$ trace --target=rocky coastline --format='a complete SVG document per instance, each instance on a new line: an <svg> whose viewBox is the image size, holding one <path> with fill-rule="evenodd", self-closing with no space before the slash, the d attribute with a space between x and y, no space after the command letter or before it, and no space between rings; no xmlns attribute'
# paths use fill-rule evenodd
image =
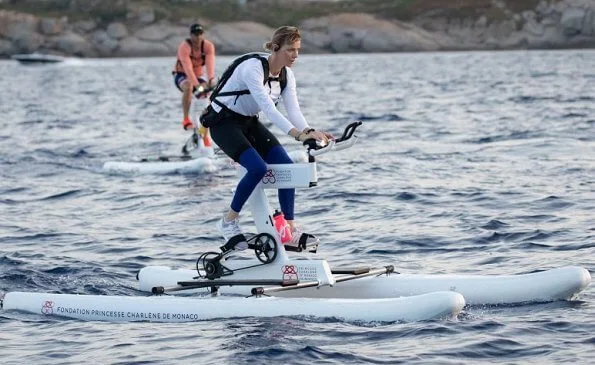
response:
<svg viewBox="0 0 595 365"><path fill-rule="evenodd" d="M327 16L307 19L297 25L302 29L302 48L304 53L395 52L412 51L536 49L595 48L595 0L575 0L553 1L541 0L534 9L516 13L506 7L506 3L494 1L507 17L498 21L489 21L485 14L474 18L449 18L431 14L413 19L409 22L381 19L367 13L343 13ZM37 52L80 57L136 57L169 56L174 54L181 40L188 36L188 25L197 19L186 19L176 23L165 20L157 20L152 8L129 10L125 22L114 22L102 27L94 19L71 21L66 17L56 18L43 17L7 10L0 10L0 58L8 58L13 54ZM273 28L261 23L249 21L227 22L216 22L200 19L205 26L208 39L215 43L218 54L238 54L262 49L262 45L271 35Z"/></svg>

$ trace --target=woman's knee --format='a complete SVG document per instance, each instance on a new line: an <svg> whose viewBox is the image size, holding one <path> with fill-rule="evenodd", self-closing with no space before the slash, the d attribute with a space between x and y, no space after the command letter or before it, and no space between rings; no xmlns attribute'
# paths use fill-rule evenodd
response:
<svg viewBox="0 0 595 365"><path fill-rule="evenodd" d="M248 173L260 179L267 173L268 169L267 165L266 164L262 159L260 163L256 163L251 166L248 170Z"/></svg>
<svg viewBox="0 0 595 365"><path fill-rule="evenodd" d="M266 163L254 148L249 148L240 155L239 161L242 166L246 169L248 174L257 178L260 179L265 175L268 169Z"/></svg>
<svg viewBox="0 0 595 365"><path fill-rule="evenodd" d="M293 161L289 156L285 149L280 145L275 145L277 146L272 147L268 153L266 157L266 161L269 163L276 164L286 164L293 163Z"/></svg>

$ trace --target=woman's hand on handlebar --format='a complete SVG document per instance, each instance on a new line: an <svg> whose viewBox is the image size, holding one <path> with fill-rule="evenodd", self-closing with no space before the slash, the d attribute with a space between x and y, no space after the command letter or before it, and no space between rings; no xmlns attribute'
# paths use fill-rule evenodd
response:
<svg viewBox="0 0 595 365"><path fill-rule="evenodd" d="M310 139L314 139L325 144L328 144L329 140L333 140L334 138L331 133L323 131L318 131L312 130L307 133L302 133L300 136L299 140L303 142L304 141Z"/></svg>
<svg viewBox="0 0 595 365"><path fill-rule="evenodd" d="M330 132L322 131L321 131L327 138L327 140L334 140L336 139Z"/></svg>

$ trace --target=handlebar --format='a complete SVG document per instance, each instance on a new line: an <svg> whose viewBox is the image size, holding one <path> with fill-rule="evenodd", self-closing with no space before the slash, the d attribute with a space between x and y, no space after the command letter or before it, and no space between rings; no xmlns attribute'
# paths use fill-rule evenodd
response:
<svg viewBox="0 0 595 365"><path fill-rule="evenodd" d="M358 126L362 125L362 121L356 121L351 123L347 126L343 132L342 136L338 139L329 141L328 145L322 146L318 145L316 139L309 139L303 142L303 146L307 146L309 156L317 156L335 149L335 151L345 149L351 147L357 140L357 136L353 136Z"/></svg>
<svg viewBox="0 0 595 365"><path fill-rule="evenodd" d="M200 99L202 96L206 96L209 93L214 90L215 86L205 87L201 85L192 90L195 97Z"/></svg>
<svg viewBox="0 0 595 365"><path fill-rule="evenodd" d="M357 122L350 123L345 129L342 136L337 140L335 141L338 143L351 138L357 127L358 127L363 124L362 123L361 121L355 121Z"/></svg>

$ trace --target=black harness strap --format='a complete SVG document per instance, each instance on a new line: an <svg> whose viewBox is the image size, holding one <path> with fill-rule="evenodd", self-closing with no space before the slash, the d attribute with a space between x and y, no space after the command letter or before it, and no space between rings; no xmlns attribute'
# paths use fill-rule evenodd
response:
<svg viewBox="0 0 595 365"><path fill-rule="evenodd" d="M200 57L202 62L201 66L204 66L206 62L206 54L204 50L204 40L201 41L200 50ZM193 48L191 39L186 39L186 42L190 45L191 49L190 59L195 59L198 57L195 57L194 52L194 48ZM182 69L183 69L181 62L178 57L177 62L177 66Z"/></svg>
<svg viewBox="0 0 595 365"><path fill-rule="evenodd" d="M240 57L233 61L231 65L225 70L210 97L211 101L219 106L224 110L239 117L247 117L243 115L233 111L224 104L216 99L217 97L228 96L236 96L234 103L235 104L240 96L250 94L250 90L242 90L221 92L221 90L229 79L240 63L252 58L258 58L262 63L264 75L263 85L267 84L271 87L270 81L279 81L282 93L287 84L287 72L285 67L282 68L278 77L269 77L269 66L267 58L257 53L250 53Z"/></svg>

